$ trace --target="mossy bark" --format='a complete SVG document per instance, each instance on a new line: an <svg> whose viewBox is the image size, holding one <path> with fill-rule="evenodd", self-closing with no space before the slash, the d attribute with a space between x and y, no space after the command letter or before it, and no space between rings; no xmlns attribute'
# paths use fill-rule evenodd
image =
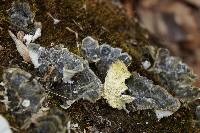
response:
<svg viewBox="0 0 200 133"><path fill-rule="evenodd" d="M79 51L76 44L81 42L81 40L87 36L92 36L101 43L107 43L115 47L119 47L130 54L133 58L133 63L129 68L130 71L136 71L152 79L157 83L157 79L149 73L142 69L140 65L142 60L146 58L151 58L145 46L152 44L145 36L149 34L145 30L140 27L135 18L128 18L125 14L123 10L117 7L107 0L100 1L88 0L32 0L28 2L35 13L35 20L42 22L42 35L36 42L46 47L50 47L61 44L68 48L70 51L80 55ZM182 108L173 115L157 122L155 114L151 111L130 112L128 115L124 110L119 110L109 107L105 100L100 100L94 104L81 100L73 105L69 110L65 111L67 116L69 116L73 123L78 123L82 130L84 129L89 130L89 127L95 126L99 131L106 132L151 132L192 132L196 130L192 128L193 110L186 108ZM9 36L7 32L11 24L6 11L11 7L12 0L8 0L4 1L0 1L0 44L3 48L0 52L0 75L4 69L10 67L17 66L37 76L37 72L34 69L33 65L25 63L17 51L13 41ZM52 18L47 15L48 12L61 21L61 22L56 25L53 24ZM6 117L10 120L12 125L17 128L15 121L7 113ZM111 126L101 121L99 116L111 122ZM76 38L75 34L66 29L67 27L78 33L78 38ZM58 101L54 100L50 106L57 106ZM0 105L0 109L4 106ZM51 97L52 99L56 97Z"/></svg>

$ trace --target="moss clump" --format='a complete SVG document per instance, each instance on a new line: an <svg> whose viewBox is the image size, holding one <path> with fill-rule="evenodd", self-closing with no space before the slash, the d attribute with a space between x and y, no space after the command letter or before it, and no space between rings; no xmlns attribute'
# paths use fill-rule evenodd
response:
<svg viewBox="0 0 200 133"><path fill-rule="evenodd" d="M130 54L133 58L133 65L129 67L130 71L134 71L135 70L151 79L152 75L140 68L140 64L143 58L151 58L144 46L150 43L145 37L146 32L135 22L124 15L123 10L116 7L106 0L101 1L87 0L30 0L29 2L31 7L36 14L35 20L42 22L43 27L42 32L42 37L36 41L43 46L50 47L57 45L61 43L71 51L77 54L80 54L75 43L81 43L81 40L87 36L91 36L102 43L106 42L110 44L114 47L119 47ZM158 122L154 114L150 111L142 111L139 113L133 113L127 114L122 110L112 109L103 99L94 104L84 101L80 101L74 104L66 113L70 116L72 121L79 123L82 130L84 129L89 130L88 127L94 126L99 130L110 132L155 132L155 128L159 132L171 132L196 131L192 129L190 123L193 117L190 109L182 108L172 116L164 119ZM35 76L37 73L34 69L33 65L24 63L18 52L12 40L9 36L7 31L10 24L6 10L8 10L11 6L12 0L8 0L4 1L0 1L0 16L4 19L0 19L0 27L2 28L0 32L0 44L4 49L0 51L0 65L4 68L11 67L16 65ZM52 16L62 21L54 26L52 19L47 15L48 11ZM101 116L111 122L111 126L106 124L102 123L98 116ZM74 36L76 35L65 28L68 27L78 33L78 39ZM11 122L12 126L16 127L15 121L8 117ZM55 100L56 101L52 101L52 106L58 102L60 102ZM145 124L147 120L150 124ZM52 99L56 99L56 97L52 97Z"/></svg>

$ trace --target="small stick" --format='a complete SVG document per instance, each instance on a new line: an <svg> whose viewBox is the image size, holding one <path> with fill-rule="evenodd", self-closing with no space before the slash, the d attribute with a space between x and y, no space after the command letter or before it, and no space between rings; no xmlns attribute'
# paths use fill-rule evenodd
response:
<svg viewBox="0 0 200 133"><path fill-rule="evenodd" d="M72 21L83 31L83 27L73 19Z"/></svg>
<svg viewBox="0 0 200 133"><path fill-rule="evenodd" d="M79 48L78 37L78 33L71 29L72 28L66 27L67 30L75 34L77 47Z"/></svg>
<svg viewBox="0 0 200 133"><path fill-rule="evenodd" d="M61 21L55 18L48 12L47 15L53 19L54 23L55 24L57 24Z"/></svg>

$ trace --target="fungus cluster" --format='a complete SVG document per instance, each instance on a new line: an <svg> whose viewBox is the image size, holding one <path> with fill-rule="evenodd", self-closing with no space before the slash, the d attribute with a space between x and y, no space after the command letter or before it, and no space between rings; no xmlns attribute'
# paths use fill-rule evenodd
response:
<svg viewBox="0 0 200 133"><path fill-rule="evenodd" d="M41 113L44 102L49 94L56 98L60 107L67 110L73 104L81 99L83 99L94 103L101 98L105 99L110 106L119 110L123 109L128 112L127 105L131 105L132 111L145 110L150 109L154 111L158 119L170 116L180 108L181 104L180 100L182 100L186 103L197 99L200 97L200 89L192 86L192 84L195 80L195 76L186 64L182 63L179 59L170 55L168 50L164 49L158 49L150 52L155 54L153 64L147 61L141 62L146 71L151 72L159 78L159 84L155 84L154 81L146 77L135 71L129 71L128 68L133 61L131 56L126 52L122 52L122 48L116 48L109 44L104 43L100 45L97 40L93 39L90 35L84 38L80 46L81 49L80 56L70 52L67 48L57 47L46 48L39 44L33 43L37 38L41 36L41 23L37 22L34 29L31 33L24 29L31 23L33 23L34 16L27 3L14 3L12 8L10 10L10 19L12 23L20 29L17 33L17 37L13 32L9 31L9 34L13 40L19 53L27 63L31 64L35 67L33 71L37 72L37 76L29 73L20 68L16 67L5 69L3 75L3 80L1 84L4 89L3 95L4 99L3 101L13 116L22 118L19 121L23 127L29 128L30 127L35 131L41 132L44 128L46 131L65 132L67 129L61 117L55 113ZM32 128L30 123L36 125ZM197 114L199 114L199 107L198 110Z"/></svg>

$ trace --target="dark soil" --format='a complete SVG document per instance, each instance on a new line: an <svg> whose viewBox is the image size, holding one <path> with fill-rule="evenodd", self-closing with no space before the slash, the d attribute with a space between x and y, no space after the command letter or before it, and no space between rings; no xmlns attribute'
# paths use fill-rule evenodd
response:
<svg viewBox="0 0 200 133"><path fill-rule="evenodd" d="M62 44L71 51L79 55L80 55L76 42L80 43L83 38L87 36L91 36L98 40L101 43L108 43L115 47L119 47L133 56L133 64L129 69L132 71L137 71L146 76L153 79L156 84L156 80L149 74L140 68L139 62L148 57L143 47L152 43L145 38L147 32L141 28L137 22L133 19L131 19L125 15L124 10L117 7L106 0L39 0L41 1L31 0L29 3L32 9L36 14L35 20L42 22L43 29L42 30L42 35L36 42L43 46L50 47L60 44ZM67 111L63 110L67 116L69 116L73 123L78 123L82 130L91 131L91 128L95 128L99 131L105 132L122 133L135 133L144 132L149 133L162 132L167 133L198 132L198 128L194 128L195 123L193 119L195 119L193 106L183 107L170 117L161 119L160 121L157 120L155 114L150 110L135 112L131 111L128 115L125 111L114 109L107 104L106 101L101 99L95 103L90 103L82 100L73 104ZM34 69L33 65L25 63L17 51L14 43L8 34L8 30L11 24L8 18L7 10L11 7L12 0L8 0L4 1L0 1L0 76L3 70L9 67L19 67L35 75L38 75ZM6 113L2 104L0 104L0 111L9 121L13 127L18 128L18 126L13 118ZM47 14L48 12L61 21L61 22L56 25L53 24L53 20ZM78 39L76 39L75 34L66 29L66 26L78 33ZM50 97L51 100L56 101L56 97ZM49 106L58 106L56 103Z"/></svg>

